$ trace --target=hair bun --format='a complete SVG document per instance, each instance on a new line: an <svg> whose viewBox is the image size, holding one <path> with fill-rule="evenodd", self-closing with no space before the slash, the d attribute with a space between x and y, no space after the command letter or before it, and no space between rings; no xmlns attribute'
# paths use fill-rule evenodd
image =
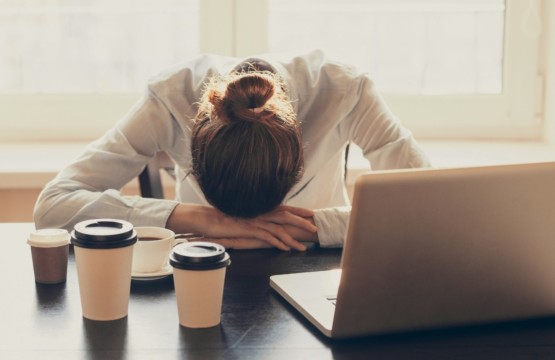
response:
<svg viewBox="0 0 555 360"><path fill-rule="evenodd" d="M245 120L259 120L259 116L267 102L274 96L275 88L273 81L268 77L261 74L245 74L232 81L228 85L221 101L222 109L228 119L233 120L236 118L242 118Z"/></svg>
<svg viewBox="0 0 555 360"><path fill-rule="evenodd" d="M195 121L221 122L226 124L246 122L257 123L272 123L272 127L284 123L298 124L291 102L284 90L286 88L282 78L278 74L262 72L254 73L242 73L235 72L220 76L214 76L209 81L199 104L199 109Z"/></svg>

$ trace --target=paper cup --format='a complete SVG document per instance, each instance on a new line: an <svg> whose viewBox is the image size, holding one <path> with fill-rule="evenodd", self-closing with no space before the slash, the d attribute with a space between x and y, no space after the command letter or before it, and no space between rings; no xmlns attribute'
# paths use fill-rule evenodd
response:
<svg viewBox="0 0 555 360"><path fill-rule="evenodd" d="M71 242L73 243L77 268L83 317L88 319L105 321L120 319L127 316L131 281L131 273L133 253L133 245L137 240L137 235L130 222L112 219L98 219L85 221L77 224L71 235Z"/></svg>
<svg viewBox="0 0 555 360"><path fill-rule="evenodd" d="M226 268L230 263L230 258L221 245L207 242L192 242L178 245L174 248L170 258L170 263L174 268L174 282L179 318L179 323L183 326L191 328L204 328L216 326L220 323Z"/></svg>
<svg viewBox="0 0 555 360"><path fill-rule="evenodd" d="M43 229L32 232L29 236L27 242L30 245L34 272L35 282L45 284L54 284L66 282L70 235L65 229Z"/></svg>

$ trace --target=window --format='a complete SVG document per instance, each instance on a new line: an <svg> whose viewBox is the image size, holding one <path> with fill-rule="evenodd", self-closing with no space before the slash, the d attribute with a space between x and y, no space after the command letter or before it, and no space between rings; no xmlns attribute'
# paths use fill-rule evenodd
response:
<svg viewBox="0 0 555 360"><path fill-rule="evenodd" d="M280 51L304 51L320 47L333 58L355 65L369 73L383 93L392 109L419 138L469 138L530 139L540 137L542 129L541 117L542 77L538 75L543 16L541 0L199 0L119 1L35 0L15 1L0 0L0 97L1 139L88 139L98 136L126 112L137 99L147 78L165 66L204 52L241 56Z"/></svg>
<svg viewBox="0 0 555 360"><path fill-rule="evenodd" d="M196 54L199 50L198 27L198 4L194 1L171 0L155 1L96 1L80 2L68 0L54 1L27 1L27 6L3 6L0 10L0 42L9 46L0 53L0 90L4 93L110 93L135 92L143 87L147 78L165 66ZM195 34L185 42L185 34Z"/></svg>
<svg viewBox="0 0 555 360"><path fill-rule="evenodd" d="M91 0L87 1L67 0L36 0L12 1L0 0L0 98L1 138L9 140L28 139L76 139L99 135L127 111L144 87L148 78L165 67L199 53L199 0L117 0Z"/></svg>
<svg viewBox="0 0 555 360"><path fill-rule="evenodd" d="M270 0L268 6L268 47L270 51L303 51L315 47L326 49L329 56L368 71L383 91L388 93L440 95L447 94L496 94L502 91L504 0L459 1L455 0L431 1L382 0L319 1L317 8L312 0ZM314 14L307 19L306 13Z"/></svg>

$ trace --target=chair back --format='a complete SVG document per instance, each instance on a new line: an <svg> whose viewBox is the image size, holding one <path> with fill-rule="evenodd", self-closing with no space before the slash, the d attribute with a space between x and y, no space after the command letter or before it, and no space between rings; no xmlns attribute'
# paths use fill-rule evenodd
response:
<svg viewBox="0 0 555 360"><path fill-rule="evenodd" d="M155 156L145 167L138 177L141 196L147 198L151 198L164 199L164 194L161 176L161 171L166 171L171 177L175 178L174 171L174 163L165 152L158 152Z"/></svg>

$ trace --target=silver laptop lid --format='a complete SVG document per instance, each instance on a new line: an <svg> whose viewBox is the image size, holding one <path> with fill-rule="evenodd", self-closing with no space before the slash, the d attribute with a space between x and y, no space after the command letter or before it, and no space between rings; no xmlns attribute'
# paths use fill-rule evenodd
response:
<svg viewBox="0 0 555 360"><path fill-rule="evenodd" d="M332 337L341 337L515 319L555 314L555 162L453 169L427 169L369 173L359 177L355 186L353 206L342 262L343 269L332 333Z"/></svg>

